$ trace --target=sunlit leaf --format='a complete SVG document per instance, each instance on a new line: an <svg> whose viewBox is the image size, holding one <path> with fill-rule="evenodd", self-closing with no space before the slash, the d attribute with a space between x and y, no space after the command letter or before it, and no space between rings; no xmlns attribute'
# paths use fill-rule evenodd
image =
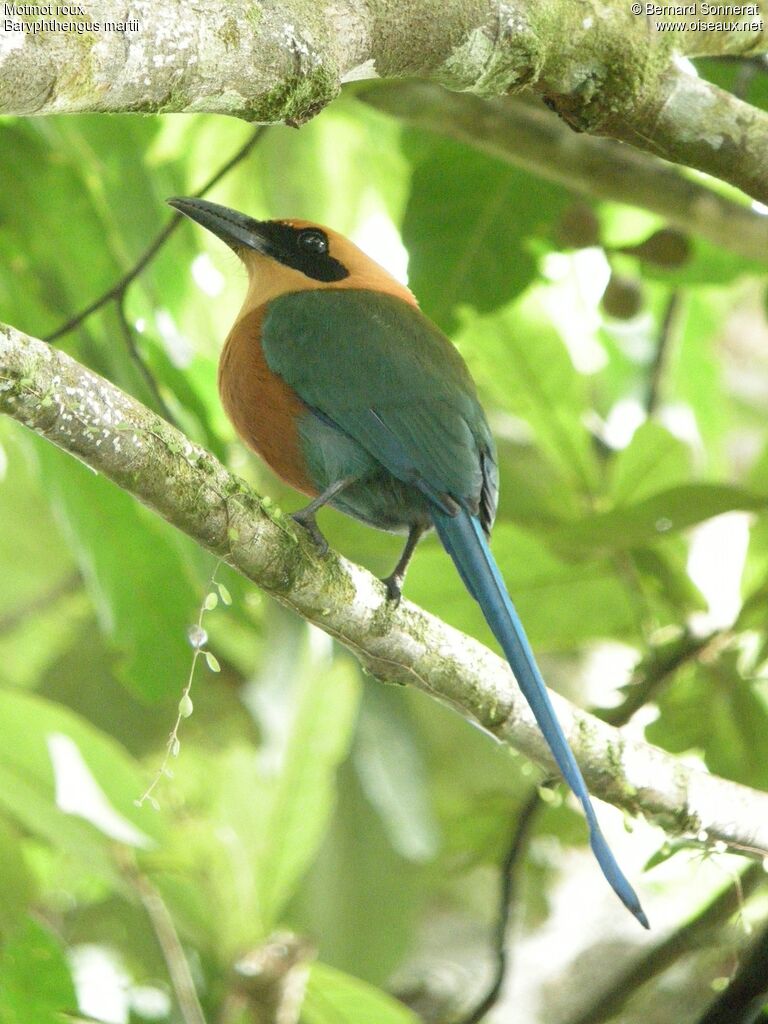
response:
<svg viewBox="0 0 768 1024"><path fill-rule="evenodd" d="M404 858L393 848L380 816L365 797L353 766L347 763L339 770L337 800L332 824L306 877L290 905L291 917L306 934L322 936L318 954L324 960L373 984L384 985L403 958L403 953L428 902L435 867ZM367 936L363 947L360 942L361 935Z"/></svg>
<svg viewBox="0 0 768 1024"><path fill-rule="evenodd" d="M52 507L77 561L104 630L124 657L123 678L129 687L149 700L177 692L190 662L185 630L200 600L191 586L189 568L183 556L183 546L178 535L157 517L148 515L128 494L45 443L36 445Z"/></svg>
<svg viewBox="0 0 768 1024"><path fill-rule="evenodd" d="M152 845L162 829L158 820L147 811L138 811L133 802L146 786L143 773L116 743L69 711L37 696L0 690L0 806L28 831L72 856L79 854L92 870L110 876L114 872L109 855L110 846L117 837L142 845ZM51 744L58 739L66 742L77 760L65 763Z"/></svg>
<svg viewBox="0 0 768 1024"><path fill-rule="evenodd" d="M0 933L5 933L19 922L37 893L38 886L30 867L22 839L17 829L13 828L6 820L0 817Z"/></svg>
<svg viewBox="0 0 768 1024"><path fill-rule="evenodd" d="M457 308L467 304L483 314L499 308L521 292L537 275L537 262L527 242L537 234L543 234L569 200L566 190L455 142L437 136L426 139L409 133L408 138L415 138L410 151L414 162L411 194L403 223L403 238L410 255L410 284L427 314L446 330L455 327Z"/></svg>
<svg viewBox="0 0 768 1024"><path fill-rule="evenodd" d="M768 508L768 497L726 484L705 484L701 483L670 488L629 506L594 515L576 522L554 528L549 535L555 545L583 553L625 549L651 543L664 536L730 511L762 511Z"/></svg>
<svg viewBox="0 0 768 1024"><path fill-rule="evenodd" d="M365 687L354 751L354 759L364 792L379 813L394 848L406 858L421 861L434 857L438 847L438 830L427 786L426 766L404 702L380 687Z"/></svg>
<svg viewBox="0 0 768 1024"><path fill-rule="evenodd" d="M188 792L186 820L174 836L178 856L186 860L188 877L160 873L158 884L193 932L221 957L232 956L263 940L279 923L285 905L317 852L334 805L336 767L348 749L358 695L358 679L354 668L344 660L333 661L323 671L309 670L304 639L306 626L284 612L276 620L276 637L284 628L283 641L275 644L273 657L251 701L262 726L262 743L259 753L238 741L216 756L182 742L180 760L174 766L174 784ZM214 919L205 910L210 903L219 909Z"/></svg>
<svg viewBox="0 0 768 1024"><path fill-rule="evenodd" d="M649 740L675 753L701 752L707 765L712 771L731 779L764 789L768 788L768 765L762 754L765 735L768 731L768 707L756 691L753 683L739 672L736 652L727 652L713 666L701 665L679 674L674 687L664 690L659 700L660 717L645 730Z"/></svg>
<svg viewBox="0 0 768 1024"><path fill-rule="evenodd" d="M308 1024L417 1024L418 1019L414 1013L390 996L359 980L321 963L312 964L302 1009L302 1019Z"/></svg>
<svg viewBox="0 0 768 1024"><path fill-rule="evenodd" d="M593 441L584 423L587 406L587 390L585 380L576 370L564 343L547 316L535 290L496 316L468 318L456 340L486 392L500 409L518 416L530 425L535 441L559 472L563 486L579 494L589 494L596 485L598 470Z"/></svg>
<svg viewBox="0 0 768 1024"><path fill-rule="evenodd" d="M661 425L653 421L648 421L639 427L628 446L617 453L612 462L609 486L611 497L617 505L624 506L632 502L636 502L654 493L686 481L690 476L691 454L687 446Z"/></svg>
<svg viewBox="0 0 768 1024"><path fill-rule="evenodd" d="M24 924L10 934L7 941L0 949L0 1021L5 1024L62 1024L62 1011L72 1012L77 1009L77 999L64 951L51 932L38 922L28 918Z"/></svg>
<svg viewBox="0 0 768 1024"><path fill-rule="evenodd" d="M0 662L6 684L29 685L68 648L89 605L71 555L67 549L50 509L27 446L28 435L13 421L0 422L0 594Z"/></svg>
<svg viewBox="0 0 768 1024"><path fill-rule="evenodd" d="M509 523L501 523L494 532L492 550L532 643L548 650L570 649L595 636L631 636L637 628L637 613L634 597L628 581L617 576L614 565L606 558L574 562L559 558L535 532L518 528ZM458 627L494 644L479 607L466 590L444 551L436 543L424 547L410 573L408 582L409 596L439 614Z"/></svg>
<svg viewBox="0 0 768 1024"><path fill-rule="evenodd" d="M268 921L276 922L280 910L317 847L333 804L333 774L348 745L358 699L358 683L356 671L348 662L339 659L328 673L315 677L307 675L296 698L295 714L280 773L270 794L265 821L265 834L269 837L260 859L260 883L263 911Z"/></svg>

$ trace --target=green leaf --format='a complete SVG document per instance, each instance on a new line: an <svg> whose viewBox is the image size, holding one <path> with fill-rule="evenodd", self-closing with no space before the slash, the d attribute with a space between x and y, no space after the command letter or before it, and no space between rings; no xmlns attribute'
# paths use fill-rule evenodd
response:
<svg viewBox="0 0 768 1024"><path fill-rule="evenodd" d="M484 392L502 410L513 413L527 422L533 431L534 439L558 471L563 485L578 495L590 494L597 485L598 471L592 437L583 423L588 406L586 380L576 370L564 342L553 326L543 304L545 291L534 290L496 316L468 318L456 340Z"/></svg>
<svg viewBox="0 0 768 1024"><path fill-rule="evenodd" d="M765 628L765 609L768 598L768 518L762 517L752 524L749 533L749 543L742 576L741 589L744 596L743 605L735 625L737 629L756 629L762 632Z"/></svg>
<svg viewBox="0 0 768 1024"><path fill-rule="evenodd" d="M409 1009L385 993L362 981L324 964L315 962L311 968L301 1015L304 1024L418 1024L419 1018Z"/></svg>
<svg viewBox="0 0 768 1024"><path fill-rule="evenodd" d="M0 952L0 1024L62 1024L62 1012L77 1010L77 1001L73 984L63 950L51 933L40 924L28 918L22 927L12 933Z"/></svg>
<svg viewBox="0 0 768 1024"><path fill-rule="evenodd" d="M648 858L643 867L643 872L648 872L655 867L666 862L676 855L680 851L690 850L692 844L690 840L665 840L663 844Z"/></svg>
<svg viewBox="0 0 768 1024"><path fill-rule="evenodd" d="M543 235L570 199L565 190L451 140L406 133L407 151L415 161L410 196L402 226L403 240L410 254L409 281L425 312L447 331L455 328L457 308L467 304L483 314L499 308L524 290L537 274L537 261L528 243L532 237Z"/></svg>
<svg viewBox="0 0 768 1024"><path fill-rule="evenodd" d="M401 694L375 684L364 688L353 754L355 766L364 792L379 814L392 845L403 857L416 861L425 861L435 857L439 843L439 835L427 785L426 768L414 728Z"/></svg>
<svg viewBox="0 0 768 1024"><path fill-rule="evenodd" d="M150 700L177 693L188 672L190 656L186 630L199 605L199 597L192 588L190 566L183 554L186 542L167 524L142 509L133 497L43 441L35 444L52 506L91 595L103 630L124 657L121 673L128 688Z"/></svg>
<svg viewBox="0 0 768 1024"><path fill-rule="evenodd" d="M654 547L636 548L631 553L632 563L643 583L644 596L640 612L647 614L645 603L652 600L659 619L659 625L666 624L678 625L691 611L705 611L709 605L687 573L688 546L681 536L672 536L658 542Z"/></svg>
<svg viewBox="0 0 768 1024"><path fill-rule="evenodd" d="M768 733L768 706L751 681L744 678L739 669L737 652L727 650L711 665L698 665L678 673L673 686L664 690L658 699L659 717L645 730L648 740L674 753L701 751L709 769L724 777L753 787L768 788L768 762L764 755L765 737Z"/></svg>
<svg viewBox="0 0 768 1024"><path fill-rule="evenodd" d="M261 193L265 214L301 217L325 223L353 237L370 217L385 213L397 223L407 198L409 166L399 147L401 129L398 121L343 96L324 111L323 117L314 119L298 132L271 131L257 151L258 173L240 179L240 209L248 209L256 186ZM285 174L288 165L302 168L299 174ZM376 244L376 232L371 232L370 241Z"/></svg>
<svg viewBox="0 0 768 1024"><path fill-rule="evenodd" d="M351 972L373 984L384 984L401 960L428 901L434 868L405 859L392 848L380 817L363 794L358 776L349 760L338 769L335 811L322 845L305 878L290 904L290 921L301 933L319 936L319 955L335 967Z"/></svg>
<svg viewBox="0 0 768 1024"><path fill-rule="evenodd" d="M115 840L150 846L162 831L160 821L148 810L138 810L133 802L146 786L145 774L112 739L108 738L73 713L37 696L13 691L0 691L0 806L28 831L70 856L77 856L92 871L112 879L116 874L109 851Z"/></svg>
<svg viewBox="0 0 768 1024"><path fill-rule="evenodd" d="M164 395L179 428L193 440L207 448L222 461L226 463L227 451L220 432L222 418L216 386L216 359L206 355L198 355L185 361L181 367L175 364L161 344L146 330L139 336L137 331L136 343ZM138 306L143 314L128 315L131 323L159 313L153 304ZM155 403L148 402L153 408Z"/></svg>
<svg viewBox="0 0 768 1024"><path fill-rule="evenodd" d="M259 866L259 887L261 891L261 905L267 921L277 924L279 914L320 842L333 805L335 769L348 749L359 696L359 684L355 667L346 659L338 659L326 674L307 673L295 695L295 713L283 758L282 769L268 797L264 825L267 842L262 847Z"/></svg>
<svg viewBox="0 0 768 1024"><path fill-rule="evenodd" d="M275 612L270 653L249 702L263 733L258 753L241 741L236 741L219 754L183 741L174 784L187 790L185 820L173 834L174 854L188 865L183 876L163 873L156 878L171 905L188 920L199 941L210 945L212 953L224 962L263 939L280 923L283 909L318 850L334 806L336 770L349 745L358 699L359 681L354 667L344 658L318 668L307 659L306 625L285 611ZM218 908L214 918L206 911L211 905Z"/></svg>
<svg viewBox="0 0 768 1024"><path fill-rule="evenodd" d="M607 559L568 561L559 557L538 533L521 529L509 523L500 523L495 530L491 546L507 586L533 645L548 650L569 650L594 637L629 637L635 635L638 623L636 599L626 580L617 574L615 566ZM409 574L408 591L410 597L459 628L496 647L478 606L470 597L444 551L435 543L426 542Z"/></svg>
<svg viewBox="0 0 768 1024"><path fill-rule="evenodd" d="M37 892L37 883L27 862L23 840L18 831L0 817L0 934L5 933L20 921Z"/></svg>
<svg viewBox="0 0 768 1024"><path fill-rule="evenodd" d="M548 457L541 447L530 444L516 443L507 438L497 437L500 490L497 523L510 520L520 526L536 529L544 524L571 520L583 512L583 496L569 486L560 468Z"/></svg>
<svg viewBox="0 0 768 1024"><path fill-rule="evenodd" d="M616 505L625 506L632 502L636 502L664 489L687 481L691 471L691 453L688 447L661 425L649 420L638 428L628 446L616 454L612 462L609 483L609 493Z"/></svg>
<svg viewBox="0 0 768 1024"><path fill-rule="evenodd" d="M28 435L18 423L5 419L0 424L0 538L0 565L4 566L0 578L0 618L20 606L27 605L47 591L51 584L64 579L72 572L73 563L67 552L45 499L45 494L34 472L34 462L25 443ZM22 508L26 514L18 514Z"/></svg>
<svg viewBox="0 0 768 1024"><path fill-rule="evenodd" d="M735 420L731 389L723 378L727 371L722 352L722 326L733 308L734 294L725 288L698 288L686 290L675 338L668 352L663 384L663 395L666 402L678 404L693 411L696 427L703 443L697 446L697 458L705 457L704 472L730 477L732 454L727 443Z"/></svg>
<svg viewBox="0 0 768 1024"><path fill-rule="evenodd" d="M768 497L726 484L691 484L684 486L672 487L630 506L591 516L578 521L553 528L547 533L553 545L581 554L621 550L653 543L661 538L730 511L761 511L768 508Z"/></svg>
<svg viewBox="0 0 768 1024"><path fill-rule="evenodd" d="M25 686L32 684L46 667L56 661L71 642L79 622L88 611L88 603L63 538L52 515L29 452L28 433L19 424L5 418L0 424L0 596L0 661L4 683Z"/></svg>

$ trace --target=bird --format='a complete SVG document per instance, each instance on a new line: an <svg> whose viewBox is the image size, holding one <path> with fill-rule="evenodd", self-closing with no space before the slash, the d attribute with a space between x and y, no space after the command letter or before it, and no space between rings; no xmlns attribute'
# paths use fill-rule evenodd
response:
<svg viewBox="0 0 768 1024"><path fill-rule="evenodd" d="M316 522L317 511L327 504L373 527L406 535L403 553L385 582L387 599L399 602L408 564L422 535L433 527L471 596L477 601L516 678L564 778L582 805L593 853L605 877L623 904L646 929L650 925L637 897L603 836L584 779L558 720L529 641L488 544L499 498L495 444L468 368L455 346L421 310L412 292L343 235L328 227L297 219L261 220L201 198L173 197L168 204L227 244L245 265L248 278L246 298L222 349L217 377L221 401L239 436L288 484L312 500L293 516L323 553L328 546Z"/></svg>

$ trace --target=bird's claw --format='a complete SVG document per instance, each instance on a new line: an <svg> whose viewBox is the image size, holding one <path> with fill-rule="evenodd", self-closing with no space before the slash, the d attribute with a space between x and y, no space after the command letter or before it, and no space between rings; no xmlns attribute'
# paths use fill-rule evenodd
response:
<svg viewBox="0 0 768 1024"><path fill-rule="evenodd" d="M382 584L383 583L386 589L386 600L394 605L394 607L398 607L401 601L402 595L402 576L397 573L393 573L388 576L381 579Z"/></svg>
<svg viewBox="0 0 768 1024"><path fill-rule="evenodd" d="M329 550L329 545L326 539L318 527L314 514L304 515L301 510L292 514L291 518L308 533L320 556L325 556Z"/></svg>

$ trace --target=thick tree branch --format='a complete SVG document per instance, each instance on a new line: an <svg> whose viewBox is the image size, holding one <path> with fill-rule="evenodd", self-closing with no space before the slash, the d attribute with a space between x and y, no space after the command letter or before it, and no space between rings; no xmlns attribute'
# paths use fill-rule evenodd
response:
<svg viewBox="0 0 768 1024"><path fill-rule="evenodd" d="M386 0L335 0L319 5L310 0L284 0L268 5L246 0L199 0L194 4L82 0L83 14L64 32L42 18L8 18L0 24L0 113L27 114L85 111L208 111L231 114L255 121L300 124L322 109L339 91L343 83L363 78L422 78L489 97L533 86L577 130L611 136L727 180L759 199L768 200L765 176L768 116L680 70L673 57L685 53L754 54L766 50L765 27L749 32L660 32L654 18L633 14L629 0L420 0L399 4Z"/></svg>
<svg viewBox="0 0 768 1024"><path fill-rule="evenodd" d="M488 649L405 600L397 609L385 600L384 586L366 571L333 554L320 558L287 518L229 473L215 458L128 395L61 352L10 327L0 326L0 412L5 412L115 482L266 591L348 647L367 670L384 682L413 685L456 708L496 737L551 770L554 766L540 732L514 683L508 666ZM667 829L765 854L768 850L768 795L690 768L652 746L627 740L619 731L552 696L592 792L634 813L642 812L662 823Z"/></svg>
<svg viewBox="0 0 768 1024"><path fill-rule="evenodd" d="M765 261L768 253L768 218L702 185L668 163L617 142L576 133L538 102L520 97L484 100L471 95L454 93L428 83L414 82L402 83L390 82L365 85L359 99L412 125L440 133L469 144L497 158L590 197L632 204L664 217L668 223L747 258Z"/></svg>
<svg viewBox="0 0 768 1024"><path fill-rule="evenodd" d="M364 5L348 0L318 4L311 0L287 0L261 5L248 0L199 0L195 3L100 0L83 0L84 22L103 26L113 21L131 25L128 31L69 32L8 30L0 40L0 112L26 114L84 111L211 111L263 122L305 121L337 94L343 82L360 78L417 76L433 78L458 89L471 88L497 93L534 78L543 60L537 9L525 0L513 0L501 7L496 0L417 0L403 5L386 0L370 0Z"/></svg>
<svg viewBox="0 0 768 1024"><path fill-rule="evenodd" d="M768 204L768 114L676 66L670 66L658 83L654 95L630 116L609 117L597 132L625 141L671 161L689 166L731 183L762 203Z"/></svg>

